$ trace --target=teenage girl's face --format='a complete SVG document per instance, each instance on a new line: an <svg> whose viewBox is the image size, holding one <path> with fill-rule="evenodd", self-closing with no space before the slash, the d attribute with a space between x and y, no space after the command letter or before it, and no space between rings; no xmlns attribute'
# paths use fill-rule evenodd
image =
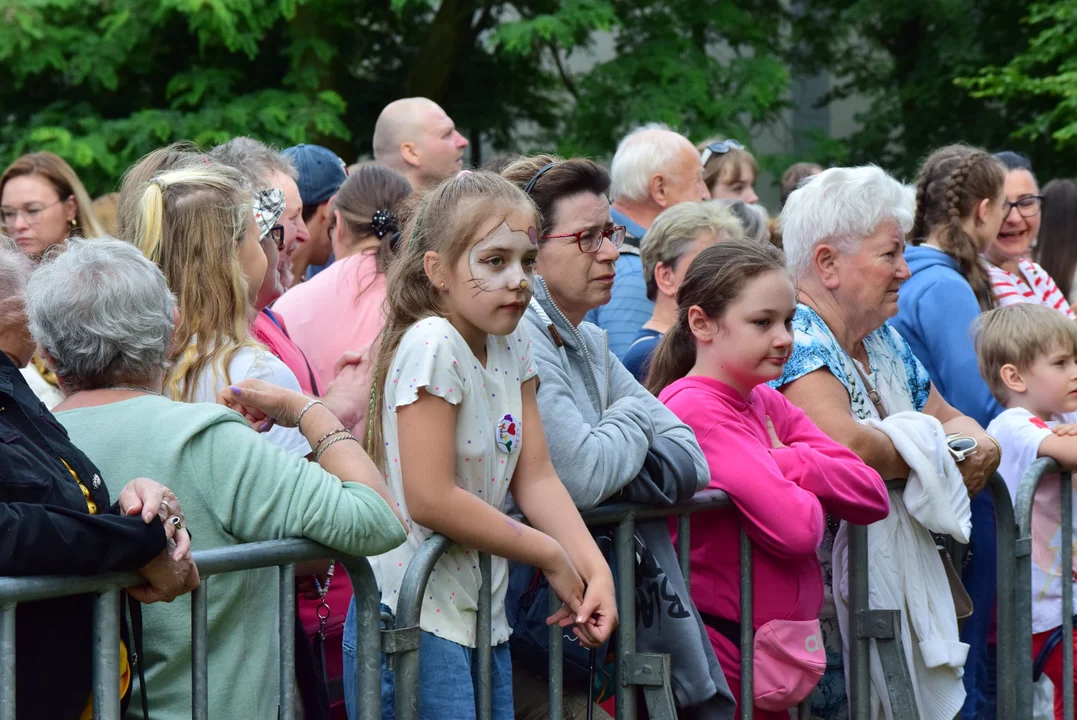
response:
<svg viewBox="0 0 1077 720"><path fill-rule="evenodd" d="M755 174L746 163L742 163L737 179L733 181L722 180L720 176L713 184L710 189L711 197L715 199L728 198L741 200L749 204L757 204L759 199L754 189Z"/></svg>
<svg viewBox="0 0 1077 720"><path fill-rule="evenodd" d="M986 252L988 259L997 266L1007 262L1016 262L1027 255L1040 229L1041 217L1038 213L1029 218L1021 215L1017 207L1009 206L1009 212L1004 216L996 239ZM1016 203L1023 199L1039 195L1039 188L1031 173L1026 170L1020 169L1007 172L1004 188L1005 199L1012 203Z"/></svg>
<svg viewBox="0 0 1077 720"><path fill-rule="evenodd" d="M498 213L485 222L450 271L444 275L445 287L442 291L450 320L467 340L485 343L484 335L507 335L514 331L522 318L533 293L534 283L534 269L538 255L537 232L530 213L514 209L506 215Z"/></svg>
<svg viewBox="0 0 1077 720"><path fill-rule="evenodd" d="M795 311L795 294L792 282L787 272L774 269L748 281L737 298L729 305L721 318L715 321L717 331L709 345L709 357L706 361L715 377L738 390L746 397L755 386L779 378L791 354L793 343L792 321Z"/></svg>
<svg viewBox="0 0 1077 720"><path fill-rule="evenodd" d="M249 303L254 303L265 276L268 265L266 255L259 242L260 231L252 212L246 232L239 242L238 249L238 258L242 274L247 281L249 293Z"/></svg>
<svg viewBox="0 0 1077 720"><path fill-rule="evenodd" d="M70 223L77 216L77 204L73 195L63 199L48 179L38 175L23 175L12 178L5 183L0 194L0 219L7 218L4 222L6 232L15 242L22 253L37 257L54 245L63 243L71 229Z"/></svg>

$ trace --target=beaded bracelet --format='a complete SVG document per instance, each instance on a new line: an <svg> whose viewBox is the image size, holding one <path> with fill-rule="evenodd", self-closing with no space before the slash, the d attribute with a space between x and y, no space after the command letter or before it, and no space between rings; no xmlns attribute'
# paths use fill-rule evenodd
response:
<svg viewBox="0 0 1077 720"><path fill-rule="evenodd" d="M345 440L351 440L357 443L360 441L353 435L349 434L347 435L341 435L328 441L325 445L317 450L315 454L315 462L320 461L321 456L335 443Z"/></svg>
<svg viewBox="0 0 1077 720"><path fill-rule="evenodd" d="M302 419L307 412L315 405L324 405L321 401L316 399L312 399L304 406L298 415L296 422L296 427L299 427Z"/></svg>

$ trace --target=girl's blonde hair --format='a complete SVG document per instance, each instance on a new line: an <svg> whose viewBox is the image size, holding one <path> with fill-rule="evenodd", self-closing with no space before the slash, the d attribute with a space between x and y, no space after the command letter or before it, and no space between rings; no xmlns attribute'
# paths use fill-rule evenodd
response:
<svg viewBox="0 0 1077 720"><path fill-rule="evenodd" d="M60 157L52 152L42 151L21 156L8 166L0 178L0 194L7 182L16 177L34 175L42 177L52 185L62 201L70 197L75 197L77 208L74 225L69 234L85 237L99 237L105 234L99 224L93 211L92 202L87 192L74 170Z"/></svg>
<svg viewBox="0 0 1077 720"><path fill-rule="evenodd" d="M532 225L538 229L540 222L537 207L519 187L493 173L480 171L461 174L440 184L424 195L412 194L402 210L404 224L397 254L389 266L386 279L386 322L377 342L379 349L374 373L366 448L371 458L383 471L385 459L382 419L385 408L385 382L396 351L406 331L416 322L426 317L446 315L439 291L427 276L424 265L424 255L430 251L438 252L440 266L451 268L466 251L479 231L491 218L506 217L515 210L527 214Z"/></svg>
<svg viewBox="0 0 1077 720"><path fill-rule="evenodd" d="M730 147L725 153L712 153L703 169L704 182L709 189L714 187L715 183L722 182L731 185L742 180L742 174L745 167L750 169L753 177L758 178L759 168L756 160L750 151L745 148ZM701 154L705 151L708 145L726 140L722 137L712 137L698 144L696 148Z"/></svg>
<svg viewBox="0 0 1077 720"><path fill-rule="evenodd" d="M239 263L238 249L253 218L251 189L239 172L214 163L168 171L153 177L140 193L140 209L133 228L134 242L144 255L160 267L172 292L176 295L180 317L174 340L177 355L166 379L166 393L174 399L191 402L200 377L208 367L221 371L226 382L231 382L227 369L234 354L243 346L260 347L249 336L250 305L248 287Z"/></svg>

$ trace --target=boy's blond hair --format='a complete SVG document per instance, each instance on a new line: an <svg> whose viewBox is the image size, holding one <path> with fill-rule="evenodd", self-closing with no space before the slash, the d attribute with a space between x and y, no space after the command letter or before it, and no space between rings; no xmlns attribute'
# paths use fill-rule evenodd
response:
<svg viewBox="0 0 1077 720"><path fill-rule="evenodd" d="M1077 355L1077 323L1057 311L1038 304L1022 303L988 311L978 318L973 329L980 373L997 400L1004 405L1008 402L1010 392L1000 376L1003 365L1012 364L1021 372L1028 370L1039 356L1058 350L1064 350Z"/></svg>

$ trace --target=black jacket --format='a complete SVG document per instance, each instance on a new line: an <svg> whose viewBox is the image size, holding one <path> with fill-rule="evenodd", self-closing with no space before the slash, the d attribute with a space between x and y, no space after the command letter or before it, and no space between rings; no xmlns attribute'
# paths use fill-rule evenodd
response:
<svg viewBox="0 0 1077 720"><path fill-rule="evenodd" d="M132 571L144 566L165 548L166 536L159 518L147 525L138 517L122 517L110 503L106 485L89 459L71 443L66 432L30 389L16 366L0 352L0 576L51 575L91 575L119 571ZM16 612L17 672L17 717L78 718L91 692L92 596L83 595L19 605ZM60 458L72 467L88 488L100 514L90 515L83 492ZM132 478L116 479L123 484Z"/></svg>

